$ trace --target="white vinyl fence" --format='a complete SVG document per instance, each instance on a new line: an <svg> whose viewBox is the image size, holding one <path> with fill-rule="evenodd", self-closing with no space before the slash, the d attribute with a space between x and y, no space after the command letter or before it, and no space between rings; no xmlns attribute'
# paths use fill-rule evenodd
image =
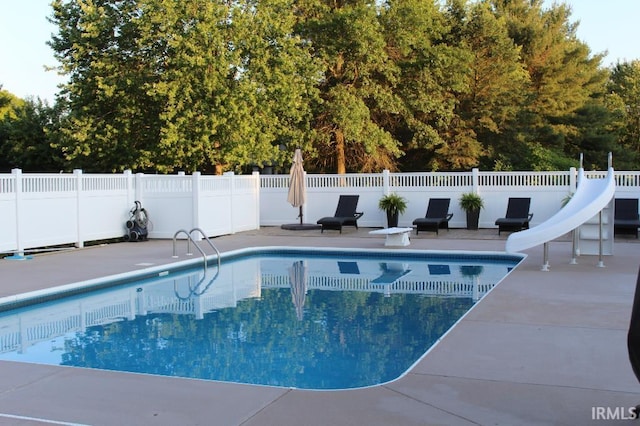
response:
<svg viewBox="0 0 640 426"><path fill-rule="evenodd" d="M32 248L70 244L82 247L84 242L122 237L126 231L125 224L137 199L150 215L149 238L172 238L179 229L191 230L196 227L200 228L209 236L217 236L259 228L259 174L244 176L227 175L219 176L203 176L198 172L191 175L154 175L136 174L126 171L122 174L84 174L78 169L72 174L24 174L18 169L14 169L10 175L0 175L0 252L20 252Z"/></svg>
<svg viewBox="0 0 640 426"><path fill-rule="evenodd" d="M379 197L393 191L408 200L408 209L399 217L399 226L410 226L415 218L425 217L429 198L451 198L450 212L454 214L449 224L451 228L462 228L466 226L466 214L458 205L459 196L466 192L476 192L483 197L485 207L481 210L479 226L483 228L494 228L496 219L505 215L509 197L531 197L531 211L534 215L530 226L535 226L551 217L561 208L563 199L576 189L577 170L573 168L564 172L481 172L477 169L467 172L390 173L335 175L307 175L307 201L303 209L304 223L315 223L320 218L334 214L340 194L360 194L358 210L365 213L357 222L364 227L386 227L386 214L377 208ZM278 226L285 223L296 223L299 210L286 203L289 175L262 175L261 180L261 196L260 225L265 226ZM623 172L616 172L616 198L640 198L640 172ZM607 172L585 172L588 178L603 178Z"/></svg>
<svg viewBox="0 0 640 426"><path fill-rule="evenodd" d="M40 247L71 244L81 247L85 242L122 237L126 232L125 224L136 201L140 201L150 215L149 238L172 238L178 230L200 228L210 237L289 223L297 223L299 210L287 203L289 175L240 175L206 176L199 173L170 175L133 174L128 171L121 174L85 174L78 170L71 174L23 174L18 168L10 174L0 174L0 253L17 252ZM485 207L480 214L480 228L493 228L496 219L504 216L509 197L530 197L534 226L546 220L560 209L563 198L575 190L577 172L574 168L565 172L482 172L476 169L469 172L381 173L337 175L306 175L307 201L303 209L304 223L315 223L320 217L333 215L340 194L360 194L358 210L365 213L358 223L363 227L386 227L386 215L377 208L379 197L393 191L408 199L408 210L400 216L399 226L410 226L415 218L424 217L429 198L440 197L451 198L451 228L466 227L466 215L458 206L458 199L463 192L477 192L484 198ZM616 176L616 198L640 198L640 172L617 171ZM587 172L587 177L604 177L605 172Z"/></svg>

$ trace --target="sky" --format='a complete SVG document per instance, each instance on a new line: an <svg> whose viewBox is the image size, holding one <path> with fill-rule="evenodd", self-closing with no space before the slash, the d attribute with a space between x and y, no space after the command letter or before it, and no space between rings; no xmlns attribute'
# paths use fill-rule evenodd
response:
<svg viewBox="0 0 640 426"><path fill-rule="evenodd" d="M65 80L53 71L45 71L45 66L56 66L57 62L46 43L57 28L46 20L51 14L50 0L0 0L0 84L2 88L21 98L38 97L53 104L58 85ZM592 54L609 52L602 63L606 66L612 65L620 61L629 61L640 58L640 26L637 21L640 14L640 0L559 0L556 2L569 4L572 9L571 22L579 21L577 36L590 47ZM555 0L544 0L545 7L551 6Z"/></svg>

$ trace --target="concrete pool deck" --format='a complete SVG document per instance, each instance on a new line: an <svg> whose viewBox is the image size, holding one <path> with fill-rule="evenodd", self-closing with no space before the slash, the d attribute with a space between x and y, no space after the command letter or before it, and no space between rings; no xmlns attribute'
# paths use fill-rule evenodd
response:
<svg viewBox="0 0 640 426"><path fill-rule="evenodd" d="M569 265L571 245L566 238L550 243L550 272L541 272L543 246L526 250L527 259L477 305L410 372L398 380L376 387L343 391L308 391L64 367L37 365L0 361L0 424L36 425L51 424L132 425L373 425L539 425L618 424L630 415L627 410L640 402L640 386L633 373L627 356L626 337L640 259L640 240L616 238L613 256L604 257L605 268L597 268L598 256L579 256L577 265ZM119 243L36 256L29 261L0 260L0 297L71 283L171 262L172 241L154 240L141 243ZM332 231L289 231L271 227L212 239L221 251L257 246L290 246L384 248L384 237L367 234L371 229ZM411 236L411 245L402 249L503 251L507 235L498 236L496 229L473 231L454 229L437 235L430 233Z"/></svg>

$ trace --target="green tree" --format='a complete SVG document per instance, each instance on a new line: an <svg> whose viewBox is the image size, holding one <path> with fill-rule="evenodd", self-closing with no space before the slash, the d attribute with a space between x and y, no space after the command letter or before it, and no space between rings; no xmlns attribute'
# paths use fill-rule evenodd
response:
<svg viewBox="0 0 640 426"><path fill-rule="evenodd" d="M63 88L58 101L66 107L68 112L62 124L60 146L72 167L81 168L87 171L117 171L129 168L142 171L152 169L155 165L152 158L157 148L160 132L158 117L160 107L147 92L148 85L158 84L159 79L147 65L151 62L152 51L145 51L136 44L141 37L137 24L141 10L135 0L113 1L98 0L78 1L65 1L57 0L52 3L53 11L52 22L58 26L59 32L49 41L63 72L68 76L68 83Z"/></svg>
<svg viewBox="0 0 640 426"><path fill-rule="evenodd" d="M52 147L50 133L54 132L55 126L59 116L57 109L38 99L32 99L22 100L4 91L0 91L0 99L7 100L5 108L0 108L0 169L9 170L16 167L28 172L59 172L64 166L62 152Z"/></svg>
<svg viewBox="0 0 640 426"><path fill-rule="evenodd" d="M70 162L88 170L121 170L126 168L167 172L177 170L238 170L252 163L283 160L285 155L281 149L303 144L310 117L308 99L314 96L312 84L318 73L304 41L291 35L291 27L296 23L292 0L240 1L236 2L189 0L77 0L64 2L55 0L52 20L60 29L50 43L70 80L63 91L68 116L62 127L61 143Z"/></svg>
<svg viewBox="0 0 640 426"><path fill-rule="evenodd" d="M571 118L570 124L579 130L577 134L567 136L566 152L575 159L579 158L579 154L583 152L586 163L585 167L590 165L592 169L606 170L608 165L608 152L613 153L616 168L622 167L626 169L633 165L637 156L630 152L625 153L618 143L618 136L614 124L614 114L598 100L587 104L581 108L577 109Z"/></svg>
<svg viewBox="0 0 640 426"><path fill-rule="evenodd" d="M525 107L520 112L517 119L504 135L511 139L509 146L502 145L497 160L509 167L520 169L556 168L564 163L566 138L579 134L578 130L568 118L578 110L603 93L607 72L600 67L602 54L592 55L588 47L576 37L577 23L570 23L570 6L555 3L548 9L542 9L542 0L489 0L497 16L505 19L510 36L521 49L522 59L529 75L530 84ZM560 163L541 166L535 162L542 157L549 159L557 158Z"/></svg>
<svg viewBox="0 0 640 426"><path fill-rule="evenodd" d="M341 174L350 171L365 171L392 165L388 159L402 155L397 142L379 121L377 117L394 112L397 102L390 83L396 80L395 69L387 54L383 28L380 24L378 2L374 0L303 0L296 3L302 17L297 32L313 46L314 56L321 61L324 71L318 83L321 101L315 105L315 147L318 152L316 168L334 170Z"/></svg>
<svg viewBox="0 0 640 426"><path fill-rule="evenodd" d="M493 158L502 145L510 143L502 132L516 120L518 112L525 106L524 102L529 81L529 76L520 60L520 49L509 36L505 19L497 17L492 11L488 2L467 3L463 0L453 0L449 4L447 13L451 27L449 38L451 43L468 48L472 56L465 73L469 88L468 92L459 94L456 110L457 120L452 121L448 131L449 143L446 149L450 154L449 165L456 170L477 166L482 155Z"/></svg>
<svg viewBox="0 0 640 426"><path fill-rule="evenodd" d="M281 0L54 0L51 21L59 27L50 44L68 79L59 96L47 134L49 144L64 156L62 169L81 168L90 171L124 170L171 172L177 170L242 171L254 166L285 166L296 146L305 149L306 167L313 171L376 171L383 168L407 170L461 170L477 166L492 169L564 169L583 150L596 154L611 147L611 135L623 135L619 146L640 156L639 127L632 90L626 80L633 68L615 68L606 93L607 70L600 67L602 54L591 55L588 46L576 38L577 23L570 23L570 7L556 3L546 10L540 0Z"/></svg>
<svg viewBox="0 0 640 426"><path fill-rule="evenodd" d="M9 109L5 108L10 105L14 96L10 93L2 89L2 85L0 85L0 117L4 116L7 110Z"/></svg>
<svg viewBox="0 0 640 426"><path fill-rule="evenodd" d="M237 164L280 165L291 160L293 148L299 147L311 153L312 134L311 129L313 116L312 105L320 98L317 86L322 70L319 60L313 57L313 50L308 41L294 32L300 17L294 0L249 0L245 6L237 8L233 18L233 42L239 55L240 62L236 67L236 77L228 88L228 98L232 100L224 111L227 115L228 121L220 136L220 143L233 141L231 156ZM233 115L237 113L241 114L237 120Z"/></svg>
<svg viewBox="0 0 640 426"><path fill-rule="evenodd" d="M406 156L401 161L403 170L417 170L451 168L458 163L459 153L457 148L468 142L451 138L449 131L456 118L455 111L460 94L467 93L469 89L465 71L471 59L470 52L466 47L449 43L446 38L449 28L438 2L421 0L388 0L381 16L385 31L387 55L398 70L394 76L394 93L399 101L384 117L395 138L399 141Z"/></svg>
<svg viewBox="0 0 640 426"><path fill-rule="evenodd" d="M24 100L19 98L6 90L2 90L0 85L0 119L3 119L7 117L15 117L15 110L24 105Z"/></svg>
<svg viewBox="0 0 640 426"><path fill-rule="evenodd" d="M619 62L612 68L608 85L608 94L607 101L610 108L617 117L614 127L618 130L620 135L619 144L629 154L633 156L633 162L630 168L637 169L640 165L640 60L634 60L629 62Z"/></svg>

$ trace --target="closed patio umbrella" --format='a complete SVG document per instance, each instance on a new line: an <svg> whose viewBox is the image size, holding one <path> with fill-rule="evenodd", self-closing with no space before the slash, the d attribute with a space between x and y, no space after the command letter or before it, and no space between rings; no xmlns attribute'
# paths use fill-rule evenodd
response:
<svg viewBox="0 0 640 426"><path fill-rule="evenodd" d="M295 307L297 318L299 321L303 319L303 312L307 289L307 271L303 261L301 260L293 263L289 270L289 276L291 289L292 301Z"/></svg>
<svg viewBox="0 0 640 426"><path fill-rule="evenodd" d="M304 171L302 154L300 149L296 149L290 171L290 179L287 200L293 207L299 207L299 224L287 224L281 225L281 229L296 230L320 229L320 225L314 224L303 224L303 206L306 201L306 194L305 171Z"/></svg>
<svg viewBox="0 0 640 426"><path fill-rule="evenodd" d="M287 201L294 207L299 207L299 213L300 223L302 226L303 220L303 216L302 207L306 200L306 192L305 175L302 156L300 149L296 149L295 152L292 166L290 170L290 181Z"/></svg>

